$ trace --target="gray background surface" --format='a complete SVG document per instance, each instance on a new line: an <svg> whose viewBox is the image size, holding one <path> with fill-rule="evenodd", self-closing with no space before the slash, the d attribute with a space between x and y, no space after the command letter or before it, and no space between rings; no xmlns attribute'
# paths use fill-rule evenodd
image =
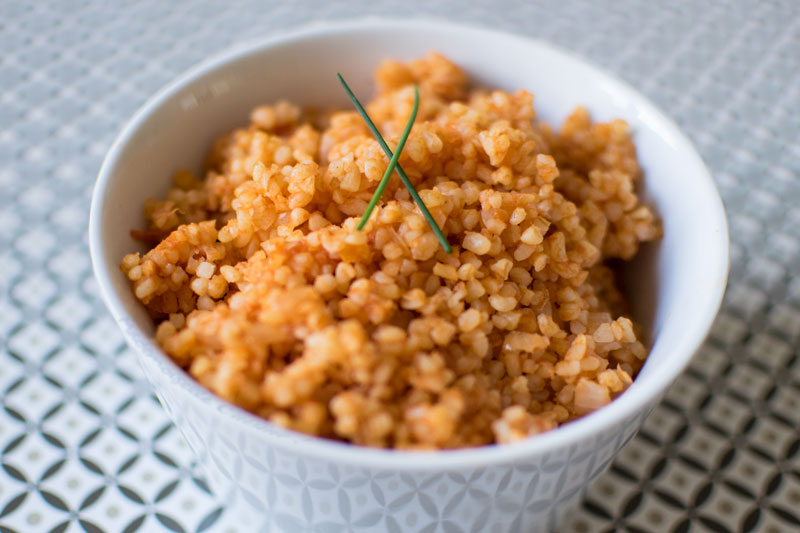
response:
<svg viewBox="0 0 800 533"><path fill-rule="evenodd" d="M629 81L675 118L696 144L712 171L725 201L732 232L732 272L722 311L704 348L611 468L592 488L564 531L790 531L800 529L800 278L800 36L800 1L601 1L389 2L108 2L0 0L0 412L0 532L77 531L238 531L235 509L227 509L211 494L193 467L190 453L143 382L135 360L97 296L85 243L89 198L102 157L124 122L149 95L189 66L236 42L312 21L376 14L395 16L433 16L478 23L530 35L572 50Z"/></svg>

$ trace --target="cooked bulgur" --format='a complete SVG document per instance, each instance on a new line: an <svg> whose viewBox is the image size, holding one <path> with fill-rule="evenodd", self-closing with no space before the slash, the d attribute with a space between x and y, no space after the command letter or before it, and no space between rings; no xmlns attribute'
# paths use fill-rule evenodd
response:
<svg viewBox="0 0 800 533"><path fill-rule="evenodd" d="M592 124L586 110L578 107L557 132L536 120L531 93L470 88L463 70L434 53L406 64L387 60L376 69L377 96L366 108L390 144L396 142L410 113L415 82L421 93L419 115L399 161L454 248L446 254L400 181L394 176L363 233L354 229L389 162L356 111L311 112L284 101L254 109L250 125L224 135L212 149L203 178L179 171L165 200L149 200L144 207L150 227L140 235L161 241L145 255L127 254L121 264L137 295L158 323L156 339L170 357L215 394L279 425L310 434L371 446L402 448L450 448L509 442L547 431L605 405L629 386L648 354L626 312L607 260L633 258L641 242L656 239L661 230L650 209L640 203L633 188L641 173L625 121Z"/></svg>

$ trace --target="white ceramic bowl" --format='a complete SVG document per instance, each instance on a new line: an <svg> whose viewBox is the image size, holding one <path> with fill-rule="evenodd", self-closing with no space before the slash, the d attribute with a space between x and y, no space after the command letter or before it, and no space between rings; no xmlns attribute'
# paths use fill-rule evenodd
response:
<svg viewBox="0 0 800 533"><path fill-rule="evenodd" d="M249 44L197 66L158 93L138 111L113 145L100 172L91 207L90 242L94 270L105 302L138 356L159 398L206 469L212 489L221 495L237 494L261 516L263 530L297 531L310 526L326 531L529 531L552 528L559 514L598 475L639 428L646 415L688 363L709 330L725 289L728 266L728 235L724 209L709 173L688 140L669 119L633 89L572 55L522 37L443 22L364 20L313 27ZM586 105L596 120L622 117L630 123L645 176L644 199L654 205L663 221L664 239L642 252L630 270L628 285L635 318L650 327L652 352L633 386L608 406L554 431L515 444L442 452L404 452L368 449L305 436L276 427L210 394L170 361L153 342L154 327L118 266L124 254L142 247L129 236L129 229L143 227L142 204L147 197L164 195L174 171L186 167L199 169L205 152L220 133L246 123L250 108L285 96L300 104L350 106L334 75L340 69L359 95L369 95L373 69L382 58L413 58L435 49L464 67L475 82L513 90L523 88L533 92L539 118L558 123L578 104Z"/></svg>

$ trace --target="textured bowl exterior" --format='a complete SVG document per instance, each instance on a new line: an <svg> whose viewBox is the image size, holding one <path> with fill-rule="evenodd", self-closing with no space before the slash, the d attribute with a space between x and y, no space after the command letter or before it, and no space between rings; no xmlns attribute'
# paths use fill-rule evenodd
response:
<svg viewBox="0 0 800 533"><path fill-rule="evenodd" d="M565 511L637 431L647 415L689 361L707 333L724 293L728 264L728 236L724 210L712 180L695 150L674 124L638 93L583 61L535 41L483 29L429 21L361 21L305 29L292 34L255 43L197 67L160 92L136 114L107 155L94 192L89 232L92 260L100 291L129 344L134 349L159 399L207 473L211 489L248 515L254 531L390 531L463 532L552 531ZM556 123L578 103L584 103L599 121L621 116L630 122L647 177L643 194L659 211L665 226L665 239L642 257L641 279L633 281L634 303L652 323L653 351L634 385L608 406L556 430L515 444L442 452L407 452L366 449L282 430L214 396L177 367L153 342L153 325L118 267L121 256L137 246L127 233L140 225L143 198L163 194L167 174L201 159L211 139L244 120L253 104L288 95L302 103L338 95L330 64L348 57L346 73L357 93L367 88L370 70L381 56L418 55L434 48L462 63L478 82L533 90L540 116ZM298 76L272 77L271 70L294 69ZM529 65L554 75L543 79ZM494 50L511 51L498 62Z"/></svg>
<svg viewBox="0 0 800 533"><path fill-rule="evenodd" d="M637 432L653 405L644 406L638 415L619 424L605 428L592 439L580 441L550 453L487 466L430 470L404 470L349 464L297 453L293 447L294 439L276 436L267 447L262 436L246 419L232 417L198 401L195 396L164 381L167 374L149 359L143 359L145 374L153 385L161 402L198 458L215 493L227 501L242 500L252 512L249 522L258 524L258 531L391 532L511 532L526 533L555 531L560 518L581 496L589 483L604 471L620 450Z"/></svg>

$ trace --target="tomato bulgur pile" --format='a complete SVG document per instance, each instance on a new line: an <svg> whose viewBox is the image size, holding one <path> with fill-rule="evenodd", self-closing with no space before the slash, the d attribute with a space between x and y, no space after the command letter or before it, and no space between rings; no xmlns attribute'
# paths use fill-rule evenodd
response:
<svg viewBox="0 0 800 533"><path fill-rule="evenodd" d="M366 108L392 147L410 114L415 82L421 94L419 115L399 161L452 245L453 254L445 253L401 182L394 176L364 231L354 229L389 162L359 115L352 110L310 111L282 101L255 109L247 126L222 136L212 149L203 178L179 171L165 199L146 202L147 231L139 233L158 242L146 255L127 254L120 265L157 324L156 340L174 361L219 396L288 429L369 446L423 449L452 448L514 441L549 430L606 405L629 386L648 355L626 310L607 260L633 258L642 242L658 238L661 229L651 210L640 202L633 188L641 173L626 122L592 123L585 109L577 108L557 132L536 120L531 93L470 88L465 72L445 58L434 53L409 63L384 61L376 71L377 95Z"/></svg>

